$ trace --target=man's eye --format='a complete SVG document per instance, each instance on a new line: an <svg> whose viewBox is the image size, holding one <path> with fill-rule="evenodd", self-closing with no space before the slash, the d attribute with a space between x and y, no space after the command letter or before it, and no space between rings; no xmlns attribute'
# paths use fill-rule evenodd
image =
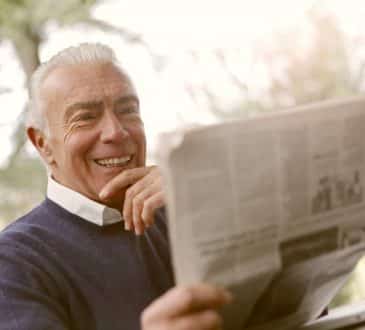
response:
<svg viewBox="0 0 365 330"><path fill-rule="evenodd" d="M75 118L76 121L85 121L92 120L96 118L96 115L94 114L89 113L85 113L80 115Z"/></svg>
<svg viewBox="0 0 365 330"><path fill-rule="evenodd" d="M134 113L138 114L138 109L134 107L125 107L123 108L117 109L117 112L120 114L134 114Z"/></svg>

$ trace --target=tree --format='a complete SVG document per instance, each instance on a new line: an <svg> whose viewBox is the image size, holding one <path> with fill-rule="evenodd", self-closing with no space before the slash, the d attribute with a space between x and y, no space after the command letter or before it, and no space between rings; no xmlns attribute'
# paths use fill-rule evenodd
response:
<svg viewBox="0 0 365 330"><path fill-rule="evenodd" d="M335 18L316 9L309 13L309 20L311 27L310 39L312 43L306 48L298 46L298 40L303 40L304 36L298 30L296 34L283 34L278 39L277 48L267 59L267 66L270 73L272 82L269 90L269 94L272 101L273 107L291 106L330 98L350 95L359 93L362 87L363 72L360 68L358 73L353 72L352 68L355 47L339 28ZM280 64L284 66L286 74L280 74L276 69ZM357 65L362 67L365 63Z"/></svg>
<svg viewBox="0 0 365 330"><path fill-rule="evenodd" d="M223 49L215 52L216 61L220 66L221 70L225 72L226 90L235 88L241 91L241 101L227 111L227 104L221 104L219 93L209 83L209 79L200 86L186 87L193 100L198 101L204 97L211 113L221 120L240 118L257 113L279 109L330 98L358 94L364 89L365 73L365 61L361 55L365 42L351 39L342 32L335 17L318 5L308 12L304 30L299 24L295 29L283 31L275 34L271 40L265 40L258 43L248 65L247 58L237 49L236 57L231 60L231 54ZM260 88L253 83L258 77L258 72L266 71L267 87ZM195 54L195 62L201 62L201 54ZM241 68L237 64L237 55L242 57ZM248 66L252 67L248 70L239 70ZM240 71L245 72L239 75Z"/></svg>

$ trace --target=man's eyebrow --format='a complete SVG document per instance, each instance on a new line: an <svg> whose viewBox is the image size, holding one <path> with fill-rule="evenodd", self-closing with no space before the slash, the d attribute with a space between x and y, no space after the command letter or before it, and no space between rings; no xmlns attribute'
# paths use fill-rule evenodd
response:
<svg viewBox="0 0 365 330"><path fill-rule="evenodd" d="M77 102L70 105L66 108L65 117L65 118L69 118L74 112L80 109L87 109L91 110L99 108L102 106L102 101L87 101L83 102Z"/></svg>
<svg viewBox="0 0 365 330"><path fill-rule="evenodd" d="M116 105L120 105L127 104L133 102L137 104L137 107L139 107L139 100L136 96L132 95L127 95L118 99L113 103Z"/></svg>

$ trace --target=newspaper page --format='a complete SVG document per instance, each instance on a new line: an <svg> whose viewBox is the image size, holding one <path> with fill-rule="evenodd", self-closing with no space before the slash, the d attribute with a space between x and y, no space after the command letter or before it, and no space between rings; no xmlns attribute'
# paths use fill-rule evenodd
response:
<svg viewBox="0 0 365 330"><path fill-rule="evenodd" d="M229 287L236 293L234 306L225 312L227 319L243 325L257 301L281 266L278 245L279 214L278 185L275 181L278 162L271 133L260 135L260 142L249 130L249 126L243 130L240 123L230 127L232 134L227 135L225 126L215 126L213 130L194 130L184 135L181 141L174 136L163 141L177 141L178 146L172 147L167 159L166 165L160 164L165 175L168 200L169 224L176 279L177 283L192 283L204 281ZM246 175L250 168L256 168L256 174L251 176ZM261 186L255 184L260 176L266 184ZM234 150L246 149L245 157Z"/></svg>
<svg viewBox="0 0 365 330"><path fill-rule="evenodd" d="M345 101L324 103L309 107L303 111L289 115L290 122L283 124L278 133L281 159L280 164L281 218L280 252L283 269L271 284L256 306L249 323L253 325L268 323L258 328L270 328L275 325L281 329L289 328L319 316L345 281L359 259L364 253L364 231L363 177L365 173L365 141L362 135L365 130L365 102L362 98Z"/></svg>
<svg viewBox="0 0 365 330"><path fill-rule="evenodd" d="M365 139L361 138L365 128L365 98L321 103L270 116L221 124L165 135L160 142L159 161L167 189L170 237L177 283L210 282L230 288L235 296L235 303L224 311L225 329L260 328L288 329L319 316L344 282L365 249L363 186L365 171Z"/></svg>

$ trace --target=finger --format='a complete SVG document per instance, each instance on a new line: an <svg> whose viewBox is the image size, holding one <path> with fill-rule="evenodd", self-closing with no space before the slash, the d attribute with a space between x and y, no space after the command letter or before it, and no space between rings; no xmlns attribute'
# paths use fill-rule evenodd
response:
<svg viewBox="0 0 365 330"><path fill-rule="evenodd" d="M144 233L145 227L143 223L141 222L139 222L136 224L133 223L134 230L136 235L140 236L141 235Z"/></svg>
<svg viewBox="0 0 365 330"><path fill-rule="evenodd" d="M161 178L158 171L154 170L157 167L153 166L155 167L150 167L150 172L146 176L142 178L127 189L124 200L123 209L123 216L131 225L134 217L133 212L133 204L137 195L141 194L144 190L149 189L151 185L155 183L159 183L161 190ZM140 195L141 201L136 202L141 203L143 198ZM148 197L151 195L147 195L144 197Z"/></svg>
<svg viewBox="0 0 365 330"><path fill-rule="evenodd" d="M164 205L165 205L165 196L163 191L159 191L159 192L149 197L144 203L144 205L141 216L142 220L147 227L153 224L154 220L154 215L156 210Z"/></svg>
<svg viewBox="0 0 365 330"><path fill-rule="evenodd" d="M133 225L132 225L131 221L126 220L123 216L124 220L124 227L126 231L130 231L134 229Z"/></svg>
<svg viewBox="0 0 365 330"><path fill-rule="evenodd" d="M136 233L139 235L141 234L138 229L142 223L144 227L148 227L153 221L153 219L150 224L143 220L142 214L145 208L151 206L147 206L147 201L155 195L161 193L161 187L159 183L155 183L146 187L143 191L133 198L132 204L133 224L136 229ZM151 210L152 214L152 219L154 210ZM159 201L157 199L156 203Z"/></svg>
<svg viewBox="0 0 365 330"><path fill-rule="evenodd" d="M183 317L179 317L175 318L170 322L171 326L170 329L188 330L195 329L199 326L199 330L218 330L223 328L223 321L221 316L216 311L212 310L206 310L194 313Z"/></svg>
<svg viewBox="0 0 365 330"><path fill-rule="evenodd" d="M131 225L133 222L134 214L133 216L134 203L139 204L136 206L143 206L139 205L144 201L142 195L137 198L140 198L136 200L136 197L147 189L148 193L151 194L149 189L152 183L153 185L153 180L159 180L154 177L150 174L144 177L127 189L125 196L123 208L123 216ZM145 197L150 196L146 193Z"/></svg>
<svg viewBox="0 0 365 330"><path fill-rule="evenodd" d="M195 311L206 309L215 309L220 307L223 305L232 301L232 295L227 291L218 287L205 284L199 284L199 285L188 287L176 287L171 289L158 299L151 304L146 311L148 319L170 318L178 316Z"/></svg>
<svg viewBox="0 0 365 330"><path fill-rule="evenodd" d="M147 191L144 191L144 192L134 197L132 201L132 215L133 227L134 225L136 235L140 235L143 233L144 225L144 224L141 217L141 213L142 213L145 195L151 192Z"/></svg>
<svg viewBox="0 0 365 330"><path fill-rule="evenodd" d="M199 330L219 330L223 329L223 322L222 318L216 311L210 310L205 310L200 312L199 312L180 317L170 319L152 320L148 319L148 315L145 313L143 314L141 319L142 323L142 329L151 329L149 328L162 329L187 330L196 329L199 327Z"/></svg>
<svg viewBox="0 0 365 330"><path fill-rule="evenodd" d="M112 196L117 193L122 189L127 187L133 184L137 181L143 177L148 173L149 173L150 169L146 167L140 167L142 168L137 168L126 170L122 172L107 183L102 189L99 194L100 199L106 199Z"/></svg>
<svg viewBox="0 0 365 330"><path fill-rule="evenodd" d="M131 198L129 195L128 200L128 204L132 204L132 215L131 219L136 235L140 235L143 233L144 229L144 225L141 218L141 212L142 212L145 195L152 189L150 188L149 187L148 191L144 191L138 195ZM128 214L127 218L130 219L130 215ZM125 202L125 206L127 204L126 202L127 198L126 198ZM125 212L123 208L123 216Z"/></svg>
<svg viewBox="0 0 365 330"><path fill-rule="evenodd" d="M135 182L133 184L130 188L130 192L132 195L136 195L146 188L145 187L150 185L156 182L160 182L161 184L161 177L156 167L155 166L151 166L145 174L145 175L141 177Z"/></svg>

